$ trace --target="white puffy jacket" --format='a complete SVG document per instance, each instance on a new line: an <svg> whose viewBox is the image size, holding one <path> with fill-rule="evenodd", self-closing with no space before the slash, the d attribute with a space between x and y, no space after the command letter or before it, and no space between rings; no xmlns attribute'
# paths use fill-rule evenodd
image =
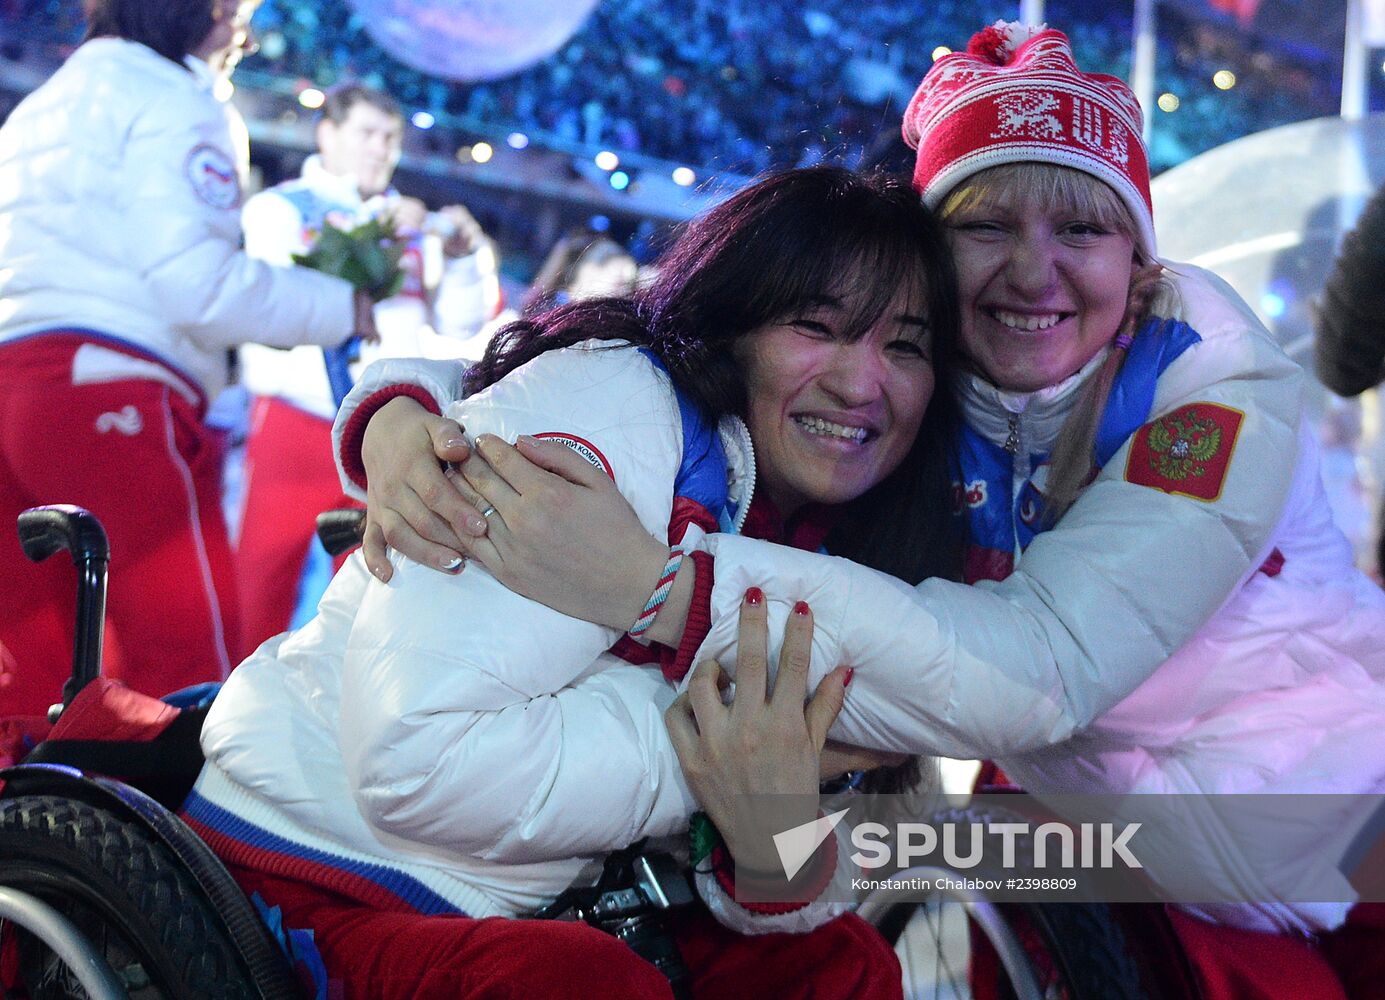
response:
<svg viewBox="0 0 1385 1000"><path fill-rule="evenodd" d="M767 594L772 642L796 600L807 600L815 616L812 686L839 664L857 669L833 738L861 746L966 759L990 758L1032 793L1337 793L1361 795L1352 809L1371 809L1385 779L1385 595L1353 567L1350 546L1331 520L1302 406L1303 375L1228 285L1201 269L1173 263L1186 321L1202 338L1164 371L1157 384L1151 421L1192 402L1212 402L1244 413L1221 496L1209 503L1126 481L1128 440L1057 524L1030 543L1008 579L968 586L932 579L915 587L848 561L728 534L706 537L716 560L711 629L696 658L714 658L734 672L738 608L747 587L758 586ZM1222 878L1219 893L1263 902L1188 906L1213 920L1264 930L1314 931L1339 925L1353 897L1333 867L1360 826L1362 816L1323 813L1318 821L1272 841L1272 854L1247 867L1224 862L1264 832L1212 813L1179 843L1161 843L1148 867L1190 868L1194 844L1203 856L1197 870ZM958 384L965 417L974 430L1001 444L1014 429L1033 452L1048 452L1076 397L1083 376L1029 395L1007 394L972 376ZM419 383L445 405L457 382L434 366L396 364L382 381ZM1337 902L1303 902L1305 884L1322 889ZM1259 571L1276 548L1284 561L1276 576ZM1029 472L1015 472L1016 490Z"/></svg>
<svg viewBox="0 0 1385 1000"><path fill-rule="evenodd" d="M53 329L86 329L133 343L159 357L209 397L225 382L226 348L252 340L282 346L339 343L352 332L352 290L345 281L307 270L273 268L240 252L239 208L249 160L244 122L212 94L212 72L196 58L181 67L139 43L103 37L81 45L56 73L17 106L0 131L0 330L0 343ZM100 379L102 359L87 358L84 378ZM107 351L112 378L130 359Z"/></svg>
<svg viewBox="0 0 1385 1000"><path fill-rule="evenodd" d="M377 304L373 313L381 341L361 346L361 359L353 368L353 374L376 359L391 357L478 358L485 348L485 338L478 335L499 310L501 297L494 247L486 240L468 257L444 258L440 237L426 233L410 243L403 262L407 278L400 294ZM394 190L363 200L354 177L331 175L316 155L304 162L301 176L256 194L246 204L242 214L246 253L277 266L291 268L293 255L308 251L320 230L323 215L331 215L337 226L355 226L390 210L399 197ZM321 351L309 345L284 351L250 343L241 349L241 381L254 394L281 398L308 412L330 421L338 406L330 388Z"/></svg>
<svg viewBox="0 0 1385 1000"><path fill-rule="evenodd" d="M1350 546L1332 521L1302 405L1303 375L1224 282L1195 268L1173 264L1187 321L1202 337L1159 378L1151 420L1194 401L1220 404L1245 414L1220 497L1209 503L1126 481L1129 439L1055 526L1034 538L1008 579L968 586L930 579L916 588L850 562L724 535L708 536L716 561L712 630L697 656L733 661L739 596L753 583L767 593L773 638L795 600L807 600L814 611L814 682L838 663L856 667L850 694L831 735L851 744L959 758L989 757L1032 793L1385 793L1385 595L1353 567ZM1225 878L1225 892L1264 903L1189 907L1215 919L1257 929L1315 931L1340 924L1352 894L1332 868L1361 824L1324 811L1313 826L1277 836L1275 853L1250 871L1207 861L1196 869ZM1004 442L1014 413L1035 451L1047 451L1075 396L1075 384L1022 397L969 378L961 391L967 423L994 441ZM1205 824L1146 863L1157 880L1159 862L1190 868L1193 850L1230 857L1266 831L1235 827L1237 819L1208 814ZM1325 891L1336 903L1286 902L1278 897L1310 883ZM1284 559L1277 576L1258 571L1276 548Z"/></svg>
<svg viewBox="0 0 1385 1000"><path fill-rule="evenodd" d="M453 577L398 559L388 585L371 578L357 553L334 579L314 621L298 631L269 640L233 672L207 718L201 739L208 761L186 809L199 821L248 842L340 870L350 868L409 898L442 901L473 916L521 914L547 902L575 880L595 874L605 853L645 836L685 835L694 804L661 718L675 693L656 666L635 666L608 652L621 633L564 616L507 590L477 564ZM634 349L602 347L548 352L452 410L476 434L564 433L587 442L650 531L666 537L672 509L673 484L683 453L678 403L666 376ZM749 441L743 423L726 420L721 435L733 469L748 467ZM734 476L731 494L748 501L749 481ZM750 913L723 907L751 922Z"/></svg>

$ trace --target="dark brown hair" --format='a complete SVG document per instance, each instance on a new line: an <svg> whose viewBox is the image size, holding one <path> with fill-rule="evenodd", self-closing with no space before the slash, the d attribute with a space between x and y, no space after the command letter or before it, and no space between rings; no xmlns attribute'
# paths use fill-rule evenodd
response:
<svg viewBox="0 0 1385 1000"><path fill-rule="evenodd" d="M402 107L391 95L354 81L346 81L333 86L325 92L319 120L332 122L338 125L345 121L354 106L364 103L400 121L404 118Z"/></svg>
<svg viewBox="0 0 1385 1000"><path fill-rule="evenodd" d="M142 44L181 66L185 56L196 50L211 32L215 24L213 11L216 0L83 0L87 23L86 40L101 37L117 37Z"/></svg>
<svg viewBox="0 0 1385 1000"><path fill-rule="evenodd" d="M465 378L468 391L478 391L543 352L589 339L622 339L648 347L665 363L676 386L711 417L747 414L747 386L733 347L744 336L832 293L849 305L840 330L850 340L864 336L907 286L921 290L930 324L937 385L920 432L906 459L887 479L847 506L848 514L827 542L831 551L914 583L927 576L960 577L961 541L951 509L952 456L960 422L946 380L956 349L959 310L951 261L940 225L905 183L879 175L862 175L837 167L822 166L776 173L740 192L690 223L658 263L656 279L629 299L596 299L573 303L505 327Z"/></svg>

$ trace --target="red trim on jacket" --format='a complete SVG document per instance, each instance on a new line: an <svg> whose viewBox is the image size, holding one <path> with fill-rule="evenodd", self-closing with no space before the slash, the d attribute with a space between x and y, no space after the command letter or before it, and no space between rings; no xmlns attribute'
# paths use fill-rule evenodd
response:
<svg viewBox="0 0 1385 1000"><path fill-rule="evenodd" d="M440 414L440 409L436 400L423 388L411 385L395 385L383 388L373 393L360 403L349 418L343 430L340 445L340 457L343 469L352 483L362 490L367 488L367 477L362 458L363 438L369 421L379 409L395 398L406 396L413 399L434 415Z"/></svg>
<svg viewBox="0 0 1385 1000"><path fill-rule="evenodd" d="M742 901L736 897L735 863L722 841L713 848L710 857L712 874L726 895L747 911L764 916L789 913L802 909L818 899L831 881L837 866L837 839L834 833L823 841L805 867L794 880L802 890L802 900L770 902ZM781 884L776 876L771 876L773 888L782 891Z"/></svg>
<svg viewBox="0 0 1385 1000"><path fill-rule="evenodd" d="M676 650L663 645L657 646L662 672L667 679L675 683L681 681L693 665L693 658L707 636L712 623L711 600L714 581L714 557L709 553L698 549L688 554L695 568L695 577L691 600L681 640Z"/></svg>

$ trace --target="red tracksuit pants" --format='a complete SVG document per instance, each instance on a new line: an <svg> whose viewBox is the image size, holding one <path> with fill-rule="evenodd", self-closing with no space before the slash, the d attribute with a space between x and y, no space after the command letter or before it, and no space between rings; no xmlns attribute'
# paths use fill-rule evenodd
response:
<svg viewBox="0 0 1385 1000"><path fill-rule="evenodd" d="M69 503L89 508L103 523L111 550L103 672L155 697L190 684L223 678L233 664L229 647L238 631L232 563L221 505L222 448L219 436L201 424L202 407L160 380L133 379L74 385L72 356L88 336L55 333L26 338L0 347L0 629L0 758L22 734L46 733L45 708L56 701L71 670L76 584L71 560L58 555L37 566L23 556L14 526L19 511L38 504ZM101 340L102 346L126 353L125 347ZM142 360L152 360L131 347L127 352Z"/></svg>
<svg viewBox="0 0 1385 1000"><path fill-rule="evenodd" d="M252 405L245 460L245 501L235 556L239 582L242 629L241 648L247 654L266 639L288 629L301 592L301 583L310 546L315 545L315 523L318 513L336 508L361 506L344 495L334 461L330 422L273 397L256 397ZM321 593L301 594L314 608Z"/></svg>
<svg viewBox="0 0 1385 1000"><path fill-rule="evenodd" d="M619 940L583 923L429 915L380 911L324 889L229 864L230 871L248 894L257 892L266 903L282 908L285 927L310 929L329 976L328 1000L671 1000L671 990L663 975ZM700 904L680 911L672 931L692 976L695 1000L898 1000L902 997L900 965L892 949L875 930L854 915L843 916L808 934L739 935L719 925Z"/></svg>

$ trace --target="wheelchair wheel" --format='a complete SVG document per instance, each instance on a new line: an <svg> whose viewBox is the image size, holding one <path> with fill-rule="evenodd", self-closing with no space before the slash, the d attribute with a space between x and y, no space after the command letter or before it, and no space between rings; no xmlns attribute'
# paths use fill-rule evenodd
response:
<svg viewBox="0 0 1385 1000"><path fill-rule="evenodd" d="M1106 906L1099 904L980 904L990 910L977 914L974 901L939 894L924 902L898 903L880 918L879 929L899 952L906 979L905 997L945 997L955 1000L1149 1000L1155 996L1147 988L1124 931Z"/></svg>
<svg viewBox="0 0 1385 1000"><path fill-rule="evenodd" d="M1102 903L996 903L976 891L937 888L939 879L985 879L1014 875L1017 871L991 872L975 869L965 871L943 868L915 868L904 874L927 879L936 887L928 898L897 901L872 897L861 907L861 916L873 923L898 952L905 972L905 998L944 997L954 1000L1149 1000L1162 996L1114 908ZM928 818L931 824L992 822L1023 819L1000 810L969 808L945 810ZM1024 837L1016 854L1025 857Z"/></svg>
<svg viewBox="0 0 1385 1000"><path fill-rule="evenodd" d="M255 1000L260 996L216 915L196 884L170 853L139 827L79 801L53 796L25 796L0 801L0 883L31 894L48 903L78 927L122 980L131 1000ZM32 1000L61 1000L87 997L66 965L38 938L17 927L12 929L22 993Z"/></svg>

